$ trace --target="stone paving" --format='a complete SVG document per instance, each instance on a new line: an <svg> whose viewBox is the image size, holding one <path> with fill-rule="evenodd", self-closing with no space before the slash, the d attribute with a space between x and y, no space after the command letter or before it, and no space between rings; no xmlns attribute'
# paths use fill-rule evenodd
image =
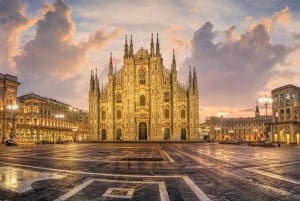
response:
<svg viewBox="0 0 300 201"><path fill-rule="evenodd" d="M246 145L224 145L213 143L87 143L85 144L33 145L10 147L0 146L0 200L13 201L40 201L53 200L57 201L100 200L176 201L221 200L300 200L300 146L289 146L268 148L260 147L250 147Z"/></svg>

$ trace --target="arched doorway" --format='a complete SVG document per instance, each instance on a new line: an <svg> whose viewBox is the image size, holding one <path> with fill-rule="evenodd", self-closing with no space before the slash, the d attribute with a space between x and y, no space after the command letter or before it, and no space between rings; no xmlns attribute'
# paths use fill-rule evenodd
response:
<svg viewBox="0 0 300 201"><path fill-rule="evenodd" d="M186 131L185 127L184 129L183 127L181 130L181 140L187 140Z"/></svg>
<svg viewBox="0 0 300 201"><path fill-rule="evenodd" d="M100 139L102 140L106 140L107 139L106 130L107 129L102 129L101 132L101 138Z"/></svg>
<svg viewBox="0 0 300 201"><path fill-rule="evenodd" d="M116 128L116 140L122 140L122 130L118 128L117 130Z"/></svg>
<svg viewBox="0 0 300 201"><path fill-rule="evenodd" d="M170 138L170 129L169 128L165 128L164 133L164 138L165 140L169 140Z"/></svg>
<svg viewBox="0 0 300 201"><path fill-rule="evenodd" d="M147 140L147 126L145 122L141 122L139 125L139 140Z"/></svg>

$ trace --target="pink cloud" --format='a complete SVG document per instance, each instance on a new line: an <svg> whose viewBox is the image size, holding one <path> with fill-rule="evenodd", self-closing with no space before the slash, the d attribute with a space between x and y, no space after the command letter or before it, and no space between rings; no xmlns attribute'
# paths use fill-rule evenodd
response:
<svg viewBox="0 0 300 201"><path fill-rule="evenodd" d="M37 22L35 38L25 44L23 53L13 58L17 65L18 70L23 73L29 73L41 76L54 76L63 79L69 79L79 73L83 65L85 64L88 51L101 48L111 40L121 35L123 30L117 29L110 33L105 33L101 30L99 30L89 36L88 40L80 42L79 44L75 44L73 38L76 30L76 26L71 17L72 9L62 0L58 0L52 5L46 5L43 10L45 14L44 17Z"/></svg>
<svg viewBox="0 0 300 201"><path fill-rule="evenodd" d="M19 39L22 32L23 32L33 25L37 21L38 17L26 17L26 5L17 0L2 0L0 3L0 31L1 29L0 40L1 45L0 52L0 64L1 68L6 68L5 71L11 71L16 72L15 64L12 59L12 58L20 53L19 50L20 44Z"/></svg>
<svg viewBox="0 0 300 201"><path fill-rule="evenodd" d="M280 25L286 25L290 23L291 19L291 12L288 6L286 7L281 10L274 13L272 17L273 22Z"/></svg>

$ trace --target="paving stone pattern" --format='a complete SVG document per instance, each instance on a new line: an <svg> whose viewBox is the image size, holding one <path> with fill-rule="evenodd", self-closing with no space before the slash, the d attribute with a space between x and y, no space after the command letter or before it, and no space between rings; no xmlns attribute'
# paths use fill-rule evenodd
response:
<svg viewBox="0 0 300 201"><path fill-rule="evenodd" d="M32 145L9 147L0 144L0 201L61 201L65 200L72 201L84 200L99 201L109 200L162 201L189 201L208 200L224 201L230 200L234 201L281 200L300 200L300 147L295 145L269 148L261 147L251 147L243 144L239 145L225 145L214 143L84 143L78 144Z"/></svg>

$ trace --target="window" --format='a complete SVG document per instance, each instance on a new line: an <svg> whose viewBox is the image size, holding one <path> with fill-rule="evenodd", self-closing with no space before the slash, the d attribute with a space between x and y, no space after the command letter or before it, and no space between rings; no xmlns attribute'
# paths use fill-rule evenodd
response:
<svg viewBox="0 0 300 201"><path fill-rule="evenodd" d="M121 111L119 110L117 110L117 119L120 120L121 118Z"/></svg>
<svg viewBox="0 0 300 201"><path fill-rule="evenodd" d="M141 85L145 85L146 81L146 74L144 69L142 69L139 71L139 75L140 83Z"/></svg>
<svg viewBox="0 0 300 201"><path fill-rule="evenodd" d="M286 105L290 105L290 94L288 92L285 97L285 101Z"/></svg>
<svg viewBox="0 0 300 201"><path fill-rule="evenodd" d="M289 120L290 118L290 111L289 107L286 111L286 120Z"/></svg>
<svg viewBox="0 0 300 201"><path fill-rule="evenodd" d="M185 110L183 108L181 111L181 118L184 119L185 119Z"/></svg>
<svg viewBox="0 0 300 201"><path fill-rule="evenodd" d="M116 103L121 103L122 101L122 97L120 93L117 93L116 96Z"/></svg>
<svg viewBox="0 0 300 201"><path fill-rule="evenodd" d="M296 98L296 94L294 92L292 95L292 102L293 106L296 106L297 105Z"/></svg>
<svg viewBox="0 0 300 201"><path fill-rule="evenodd" d="M280 94L279 101L279 105L282 107L284 103L284 95L282 94Z"/></svg>
<svg viewBox="0 0 300 201"><path fill-rule="evenodd" d="M275 95L274 98L274 106L277 107L278 107L278 95Z"/></svg>
<svg viewBox="0 0 300 201"><path fill-rule="evenodd" d="M165 109L164 115L165 113L165 118L168 119L169 117L169 110L167 109Z"/></svg>
<svg viewBox="0 0 300 201"><path fill-rule="evenodd" d="M142 95L140 97L140 106L145 106L145 97L146 96Z"/></svg>
<svg viewBox="0 0 300 201"><path fill-rule="evenodd" d="M169 92L165 92L164 95L164 102L169 102L170 100L170 93Z"/></svg>
<svg viewBox="0 0 300 201"><path fill-rule="evenodd" d="M106 119L106 113L107 112L103 111L101 113L101 119L104 120Z"/></svg>
<svg viewBox="0 0 300 201"><path fill-rule="evenodd" d="M280 112L280 119L283 120L284 118L284 111L282 109Z"/></svg>

